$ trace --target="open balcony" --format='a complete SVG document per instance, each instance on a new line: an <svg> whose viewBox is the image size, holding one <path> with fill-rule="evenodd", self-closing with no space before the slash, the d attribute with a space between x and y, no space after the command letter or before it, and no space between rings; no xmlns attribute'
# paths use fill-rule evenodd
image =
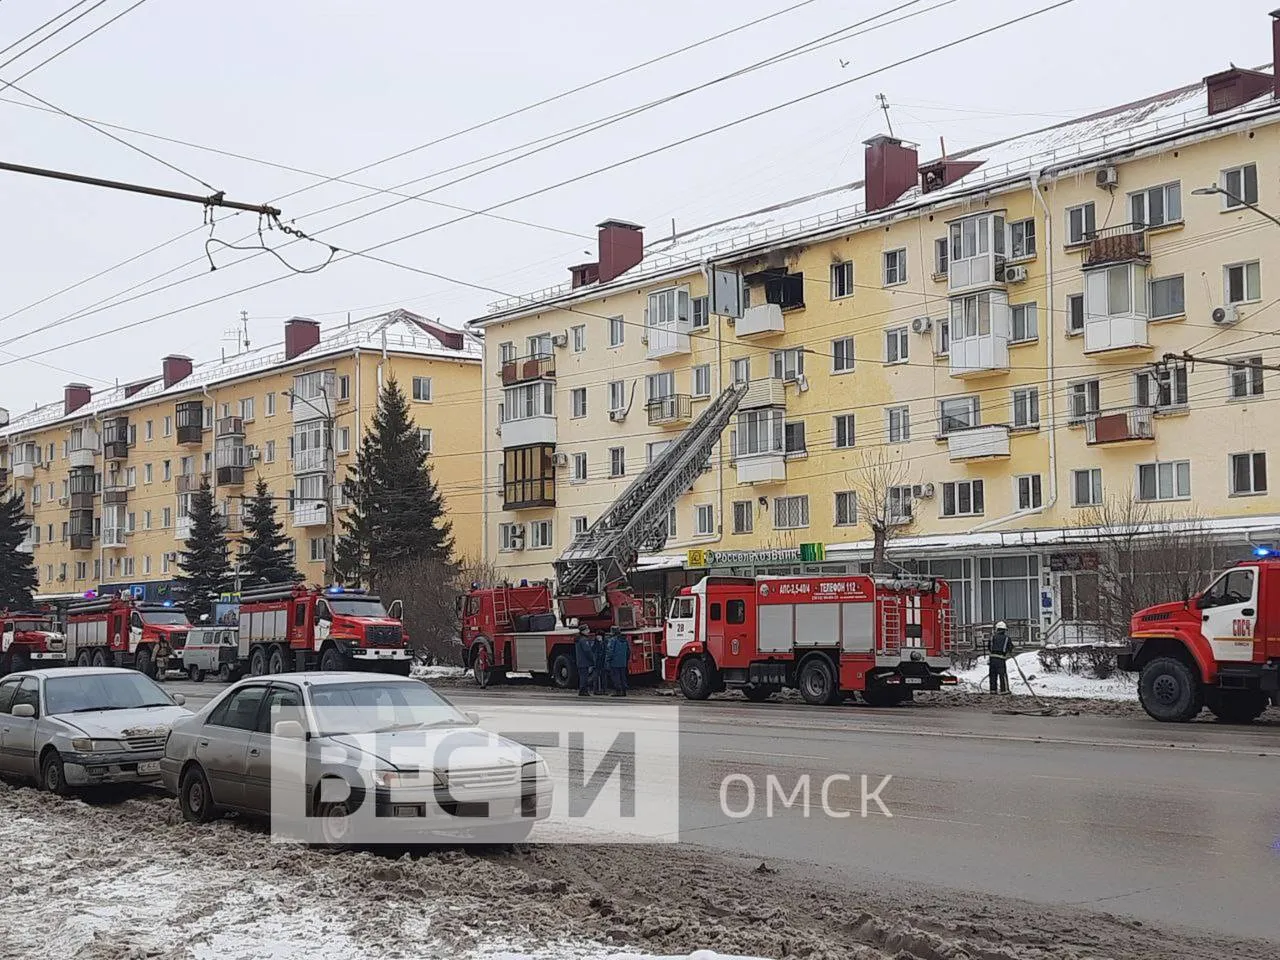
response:
<svg viewBox="0 0 1280 960"><path fill-rule="evenodd" d="M516 358L503 362L500 371L501 380L505 387L525 382L543 379L555 379L556 373L555 354L540 353Z"/></svg>
<svg viewBox="0 0 1280 960"><path fill-rule="evenodd" d="M735 324L735 336L740 337L762 336L785 332L784 313L805 309L805 286L803 273L792 273L783 268L769 268L743 277L753 300L759 299L758 303L746 308Z"/></svg>
<svg viewBox="0 0 1280 960"><path fill-rule="evenodd" d="M954 429L946 434L949 458L952 462L984 460L1007 459L1010 455L1010 431L1007 424L992 424L973 427Z"/></svg>
<svg viewBox="0 0 1280 960"><path fill-rule="evenodd" d="M205 473L180 474L175 478L176 492L180 494L194 493L200 489L203 483L209 479L209 474Z"/></svg>
<svg viewBox="0 0 1280 960"><path fill-rule="evenodd" d="M646 406L649 425L653 426L688 423L692 418L691 399L689 395L678 394L658 397L649 400Z"/></svg>
<svg viewBox="0 0 1280 960"><path fill-rule="evenodd" d="M1087 444L1091 446L1148 442L1154 441L1154 408L1135 406L1101 411L1088 417L1085 422Z"/></svg>
<svg viewBox="0 0 1280 960"><path fill-rule="evenodd" d="M1135 262L1148 263L1150 259L1148 247L1147 231L1143 224L1128 223L1098 230L1087 236L1083 264L1086 269L1122 263Z"/></svg>
<svg viewBox="0 0 1280 960"><path fill-rule="evenodd" d="M104 484L103 491L103 502L104 506L127 504L130 487L125 482L119 479L113 479Z"/></svg>

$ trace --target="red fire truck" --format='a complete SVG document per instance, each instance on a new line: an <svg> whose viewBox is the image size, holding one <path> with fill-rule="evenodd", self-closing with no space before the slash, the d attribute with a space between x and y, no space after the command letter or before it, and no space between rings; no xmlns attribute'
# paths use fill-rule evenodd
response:
<svg viewBox="0 0 1280 960"><path fill-rule="evenodd" d="M162 604L144 603L121 597L101 596L70 604L67 613L67 659L79 666L131 666L154 678L156 657L169 655L183 645L190 623L182 610L168 600Z"/></svg>
<svg viewBox="0 0 1280 960"><path fill-rule="evenodd" d="M65 635L57 629L56 617L48 612L0 612L0 675L30 669L33 663L39 666L56 666L65 664L67 659Z"/></svg>
<svg viewBox="0 0 1280 960"><path fill-rule="evenodd" d="M1234 723L1251 723L1273 703L1280 705L1280 557L1262 547L1255 549L1255 559L1242 562L1224 572L1202 592L1188 600L1157 605L1138 612L1131 618L1129 650L1119 658L1120 669L1139 672L1138 689L1141 703L1150 717L1163 722L1186 722L1195 718L1206 705L1219 720Z"/></svg>
<svg viewBox="0 0 1280 960"><path fill-rule="evenodd" d="M243 591L239 609L239 656L252 676L307 669L344 670L363 668L408 676L412 662L407 638L400 619L402 604L398 599L385 609L380 599L359 589L310 587L300 584L279 584Z"/></svg>
<svg viewBox="0 0 1280 960"><path fill-rule="evenodd" d="M949 587L943 580L836 575L804 577L707 577L672 600L666 628L665 680L677 681L684 696L698 701L729 687L742 689L748 699L761 702L787 686L797 688L809 704L836 704L856 690L872 706L889 706L909 700L916 690L936 690L957 682L949 673L951 640Z"/></svg>
<svg viewBox="0 0 1280 960"><path fill-rule="evenodd" d="M527 672L563 688L577 686L577 674L574 647L578 628L558 628L550 583L546 582L516 586L506 585L483 589L473 588L462 600L462 639L473 676L482 687L501 680L508 672ZM661 655L662 633L657 598L637 598L622 589L610 591L605 610L585 612L579 619L600 633L616 624L632 646L627 672L634 679L656 677Z"/></svg>

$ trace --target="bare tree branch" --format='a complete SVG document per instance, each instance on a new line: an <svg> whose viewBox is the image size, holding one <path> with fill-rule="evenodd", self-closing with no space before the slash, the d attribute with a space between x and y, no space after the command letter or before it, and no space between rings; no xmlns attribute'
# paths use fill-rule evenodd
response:
<svg viewBox="0 0 1280 960"><path fill-rule="evenodd" d="M846 475L856 495L859 519L871 529L873 541L873 573L889 572L889 564L886 557L888 543L911 519L911 497L902 498L893 494L892 489L908 485L908 466L901 456L880 445L871 450L862 452L859 464Z"/></svg>

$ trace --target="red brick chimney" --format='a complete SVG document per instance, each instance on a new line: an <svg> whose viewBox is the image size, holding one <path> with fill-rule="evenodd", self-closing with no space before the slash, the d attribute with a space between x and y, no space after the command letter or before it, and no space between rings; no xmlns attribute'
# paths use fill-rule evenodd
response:
<svg viewBox="0 0 1280 960"><path fill-rule="evenodd" d="M918 156L916 148L890 136L879 135L865 142L865 195L867 212L879 210L890 206L917 183L918 171Z"/></svg>
<svg viewBox="0 0 1280 960"><path fill-rule="evenodd" d="M64 389L64 415L68 415L87 404L91 398L91 389L87 384L67 384Z"/></svg>
<svg viewBox="0 0 1280 960"><path fill-rule="evenodd" d="M643 258L643 227L620 220L606 220L598 225L598 278L600 283L606 283L616 278L641 262Z"/></svg>
<svg viewBox="0 0 1280 960"><path fill-rule="evenodd" d="M436 337L446 349L461 350L464 344L464 337L462 333L439 324L425 318L414 318L414 323L424 331Z"/></svg>
<svg viewBox="0 0 1280 960"><path fill-rule="evenodd" d="M320 338L320 326L318 322L307 318L295 317L287 321L285 325L285 355L287 360L293 359L310 349L318 345Z"/></svg>
<svg viewBox="0 0 1280 960"><path fill-rule="evenodd" d="M179 355L170 355L162 359L162 377L165 389L169 388L189 376L192 372L192 362L191 358Z"/></svg>

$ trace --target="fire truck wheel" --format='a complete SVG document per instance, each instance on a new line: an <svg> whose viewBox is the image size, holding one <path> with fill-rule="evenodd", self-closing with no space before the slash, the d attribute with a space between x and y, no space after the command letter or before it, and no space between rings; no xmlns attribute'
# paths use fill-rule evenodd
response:
<svg viewBox="0 0 1280 960"><path fill-rule="evenodd" d="M797 682L802 698L811 705L829 705L837 702L840 694L830 662L821 656L814 656L806 660L800 669Z"/></svg>
<svg viewBox="0 0 1280 960"><path fill-rule="evenodd" d="M135 657L135 668L141 673L154 679L155 673L150 647L144 646L140 646L137 651Z"/></svg>
<svg viewBox="0 0 1280 960"><path fill-rule="evenodd" d="M742 688L743 695L750 701L758 703L767 701L772 697L775 691L772 687L754 685L750 685Z"/></svg>
<svg viewBox="0 0 1280 960"><path fill-rule="evenodd" d="M284 673L286 665L284 651L278 646L273 646L267 659L267 674L274 675Z"/></svg>
<svg viewBox="0 0 1280 960"><path fill-rule="evenodd" d="M90 652L87 649L79 652L76 659L76 666L83 667L87 667L91 666L92 660Z"/></svg>
<svg viewBox="0 0 1280 960"><path fill-rule="evenodd" d="M1198 678L1186 663L1172 657L1159 657L1149 662L1141 671L1139 682L1139 696L1142 706L1151 717L1163 722L1187 722L1193 719L1200 713L1203 706L1203 694Z"/></svg>
<svg viewBox="0 0 1280 960"><path fill-rule="evenodd" d="M1269 698L1266 694L1252 691L1225 691L1217 689L1206 690L1205 702L1218 721L1230 724L1248 724L1257 719L1268 708Z"/></svg>
<svg viewBox="0 0 1280 960"><path fill-rule="evenodd" d="M681 664L679 674L679 685L682 693L688 700L704 700L708 698L713 689L712 665L707 659L701 656L690 656Z"/></svg>
<svg viewBox="0 0 1280 960"><path fill-rule="evenodd" d="M105 651L101 650L95 650L92 656L92 666L97 667L105 667L109 665Z"/></svg>
<svg viewBox="0 0 1280 960"><path fill-rule="evenodd" d="M261 676L265 674L267 669L267 660L266 655L261 647L255 647L250 655L249 662L249 674L252 676Z"/></svg>
<svg viewBox="0 0 1280 960"><path fill-rule="evenodd" d="M576 665L573 657L566 653L560 653L554 659L551 666L551 679L554 686L560 689L568 689L576 687L577 681Z"/></svg>
<svg viewBox="0 0 1280 960"><path fill-rule="evenodd" d="M180 810L185 821L195 823L207 823L216 817L216 810L213 805L209 783L201 767L197 765L191 767L183 774L179 789Z"/></svg>
<svg viewBox="0 0 1280 960"><path fill-rule="evenodd" d="M329 646L322 653L319 666L322 671L339 671L348 669L347 659L333 646Z"/></svg>

